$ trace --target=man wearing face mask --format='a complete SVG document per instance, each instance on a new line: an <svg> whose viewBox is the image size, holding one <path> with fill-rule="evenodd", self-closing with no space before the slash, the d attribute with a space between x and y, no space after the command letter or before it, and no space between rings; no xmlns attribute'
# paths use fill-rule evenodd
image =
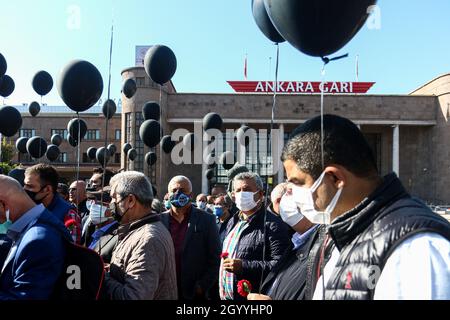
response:
<svg viewBox="0 0 450 320"><path fill-rule="evenodd" d="M306 296L306 287L308 271L308 260L309 254L314 244L318 239L317 225L314 225L301 214L294 200L292 193L288 184L283 186L286 191L279 202L278 210L283 221L292 228L295 232L291 240L294 246L293 250L288 250L264 280L261 290L262 294L251 293L247 298L249 300L304 300L310 298Z"/></svg>
<svg viewBox="0 0 450 320"><path fill-rule="evenodd" d="M57 189L59 177L57 171L52 166L45 164L40 164L27 168L25 172L24 190L36 204L42 204L66 225L75 243L80 244L81 242L81 220L75 208L70 204L62 199L60 195L57 193Z"/></svg>
<svg viewBox="0 0 450 320"><path fill-rule="evenodd" d="M0 175L0 223L8 225L7 235L11 239L13 244L6 260L2 265L0 280L0 300L45 300L51 298L56 283L64 268L65 250L65 241L70 241L70 235L61 221L41 204L37 205L31 200L17 181L4 175Z"/></svg>
<svg viewBox="0 0 450 320"><path fill-rule="evenodd" d="M317 251L314 269L324 271L317 284L314 299L450 299L450 223L431 211L425 204L409 195L395 173L383 177L379 175L372 151L358 127L348 119L333 115L324 115L322 136L321 116L311 119L297 128L285 147L282 157L289 181L294 184L292 191L297 205L304 216L312 222L328 225L328 233L323 242L323 249ZM335 246L328 263L324 253L333 241ZM321 154L321 136L323 140L323 165Z"/></svg>
<svg viewBox="0 0 450 320"><path fill-rule="evenodd" d="M237 282L243 279L250 281L254 292L258 292L261 281L271 270L290 246L287 228L280 218L267 211L264 205L264 194L262 180L257 174L250 172L238 174L233 180L234 198L239 213L234 215L227 225L227 235L224 241L222 252L228 253L228 258L222 260L219 275L219 284L220 296L222 300L242 300L237 290Z"/></svg>
<svg viewBox="0 0 450 320"><path fill-rule="evenodd" d="M197 208L204 211L208 210L210 212L208 208L207 210L207 195L205 194L198 194L196 200L196 204Z"/></svg>
<svg viewBox="0 0 450 320"><path fill-rule="evenodd" d="M223 195L218 197L215 201L214 209L213 212L217 219L217 224L219 229L219 233L220 243L222 247L226 234L226 228L228 223L231 218L230 210L232 206L232 200L227 195Z"/></svg>
<svg viewBox="0 0 450 320"><path fill-rule="evenodd" d="M160 220L159 215L152 211L151 206L153 199L153 195L150 181L143 173L131 171L118 174L110 180L111 190L111 201L110 206L111 214L120 224L117 230L118 242L113 252L110 266L105 278L105 289L107 296L113 300L177 300L177 291L174 246L169 233Z"/></svg>
<svg viewBox="0 0 450 320"><path fill-rule="evenodd" d="M192 205L191 201L192 193L192 185L189 179L184 176L175 176L169 183L168 187L171 209L163 214L162 220L170 232L175 247L175 251L177 271L177 278L179 289L179 298L185 300L201 300L209 298L209 291L217 278L220 258L220 248L218 232L214 215L207 214Z"/></svg>

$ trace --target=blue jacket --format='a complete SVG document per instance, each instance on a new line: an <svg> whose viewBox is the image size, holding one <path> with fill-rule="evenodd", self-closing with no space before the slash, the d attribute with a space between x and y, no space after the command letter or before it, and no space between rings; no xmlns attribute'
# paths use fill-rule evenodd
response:
<svg viewBox="0 0 450 320"><path fill-rule="evenodd" d="M47 209L53 213L60 221L64 223L64 219L70 209L76 209L74 206L62 199L59 195L60 194L54 194L54 196L53 200L50 204Z"/></svg>
<svg viewBox="0 0 450 320"><path fill-rule="evenodd" d="M68 231L59 219L45 208L38 216L38 217L26 225L21 232L14 235L15 242L11 250L12 256L7 259L2 273L0 277L0 300L40 300L49 299L54 289L55 284L63 271L65 256L65 241L71 241L71 237ZM11 228L8 233L10 236Z"/></svg>

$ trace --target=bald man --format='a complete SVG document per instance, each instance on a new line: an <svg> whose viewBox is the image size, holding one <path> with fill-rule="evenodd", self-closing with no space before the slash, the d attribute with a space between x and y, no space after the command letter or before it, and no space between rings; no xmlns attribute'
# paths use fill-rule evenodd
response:
<svg viewBox="0 0 450 320"><path fill-rule="evenodd" d="M0 223L4 224L10 221L7 234L12 241L13 245L3 266L0 278L0 300L44 300L50 298L56 283L63 271L65 255L65 248L64 241L71 241L71 236L61 221L41 204L37 205L27 194L16 180L0 174Z"/></svg>
<svg viewBox="0 0 450 320"><path fill-rule="evenodd" d="M272 202L270 210L274 213L279 216L280 212L279 208L281 199L286 192L287 190L288 183L281 183L276 186L273 190L271 194L271 202Z"/></svg>
<svg viewBox="0 0 450 320"><path fill-rule="evenodd" d="M168 189L171 208L162 215L161 219L170 232L175 247L175 251L177 278L179 293L179 298L183 300L203 300L209 298L209 291L212 287L217 279L220 261L220 247L218 231L214 215L206 214L201 210L192 205L192 185L190 180L184 176L176 176L169 182Z"/></svg>

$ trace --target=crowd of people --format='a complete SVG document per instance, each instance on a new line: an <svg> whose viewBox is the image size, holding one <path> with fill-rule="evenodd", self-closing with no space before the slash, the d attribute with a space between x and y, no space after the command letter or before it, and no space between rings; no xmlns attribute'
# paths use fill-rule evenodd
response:
<svg viewBox="0 0 450 320"><path fill-rule="evenodd" d="M380 176L371 150L357 126L349 120L338 116L326 115L308 120L293 132L283 151L282 158L288 181L272 188L270 195L260 176L238 163L228 171L229 185L215 185L208 194L194 194L190 178L179 175L167 182L167 194L160 200L154 196L154 187L143 173L131 171L117 173L97 168L89 181L73 181L68 185L61 183L54 166L39 164L26 169L23 182L0 174L0 299L50 299L64 267L65 251L64 241L71 241L94 251L103 259L105 275L99 298L109 300L187 300L208 301L346 299L450 299L450 224L434 213L421 201L409 195L396 175Z"/></svg>

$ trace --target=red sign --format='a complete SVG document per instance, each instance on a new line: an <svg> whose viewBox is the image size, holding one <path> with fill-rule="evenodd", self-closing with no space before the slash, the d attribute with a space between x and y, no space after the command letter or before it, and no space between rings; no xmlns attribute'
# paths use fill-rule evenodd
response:
<svg viewBox="0 0 450 320"><path fill-rule="evenodd" d="M335 94L344 94L367 93L370 88L376 83L374 82L325 82L323 86L321 82L284 81L286 82L278 82L276 89L278 93L322 93L320 92ZM267 93L274 92L274 81L227 81L236 92L243 93Z"/></svg>

